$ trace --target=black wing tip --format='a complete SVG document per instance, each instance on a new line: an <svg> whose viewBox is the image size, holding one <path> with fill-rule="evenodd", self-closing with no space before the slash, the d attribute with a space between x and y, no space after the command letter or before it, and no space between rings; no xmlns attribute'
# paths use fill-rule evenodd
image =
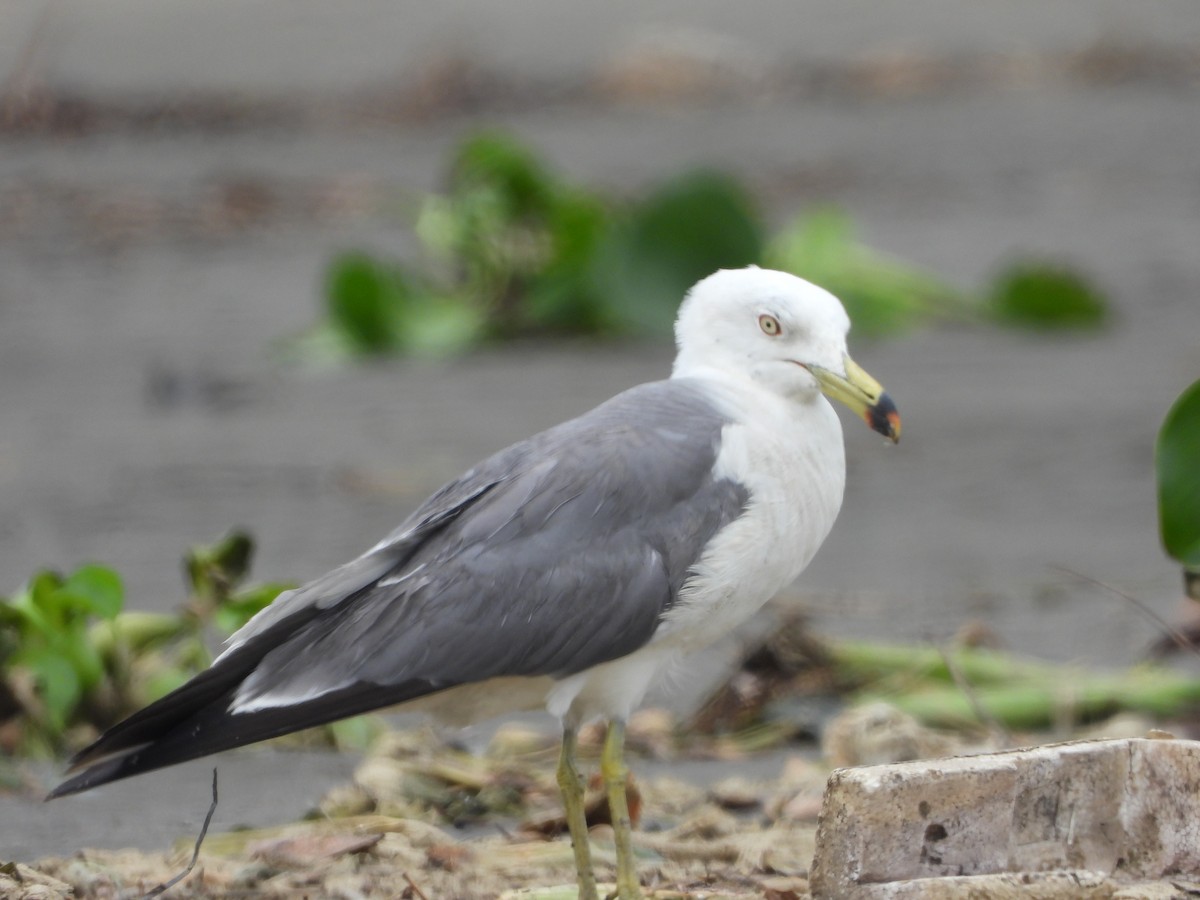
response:
<svg viewBox="0 0 1200 900"><path fill-rule="evenodd" d="M127 755L99 762L67 778L51 790L44 799L45 802L86 791L103 784L137 773L133 771L127 771L128 763L133 762Z"/></svg>
<svg viewBox="0 0 1200 900"><path fill-rule="evenodd" d="M75 784L77 778L68 778L45 795L42 802L49 802L56 799L86 790L88 786Z"/></svg>

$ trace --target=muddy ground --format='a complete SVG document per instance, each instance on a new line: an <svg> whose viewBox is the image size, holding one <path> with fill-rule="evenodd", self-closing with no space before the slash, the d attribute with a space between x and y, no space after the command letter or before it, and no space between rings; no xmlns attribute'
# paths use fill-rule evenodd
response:
<svg viewBox="0 0 1200 900"><path fill-rule="evenodd" d="M539 0L516 4L359 4L347 12L313 2L151 4L9 1L0 8L0 77L7 78L0 139L0 591L14 590L34 568L102 560L124 573L131 607L168 609L180 599L179 554L240 524L260 539L259 577L305 580L365 549L441 482L488 452L668 370L669 346L590 344L487 349L450 362L396 362L319 373L279 364L276 347L315 321L322 269L336 249L411 250L404 200L436 185L454 142L481 125L511 128L573 178L627 192L691 165L718 165L746 178L775 222L820 202L849 209L867 242L975 287L1014 254L1066 260L1108 290L1117 315L1101 334L1041 337L984 327L937 328L854 347L857 358L889 387L905 418L905 441L894 449L847 422L851 476L840 524L800 586L823 633L938 641L983 621L1009 649L1105 666L1135 662L1158 633L1135 609L1062 569L1114 584L1170 618L1180 607L1178 575L1157 546L1151 454L1156 427L1173 399L1200 371L1200 20L1189 2L999 2L968 11L947 0L930 0L862 15L832 1L739 6L674 2L577 11ZM29 859L88 846L157 848L193 830L207 800L208 764L198 764L46 807L17 797L0 798L0 858ZM258 753L223 762L227 792L213 828L291 820L354 763Z"/></svg>

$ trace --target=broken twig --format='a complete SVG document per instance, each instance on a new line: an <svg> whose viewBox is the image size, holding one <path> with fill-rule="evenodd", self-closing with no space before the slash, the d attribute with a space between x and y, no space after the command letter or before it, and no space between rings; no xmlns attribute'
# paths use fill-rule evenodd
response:
<svg viewBox="0 0 1200 900"><path fill-rule="evenodd" d="M1182 650L1200 656L1200 651L1187 635L1167 621L1142 601L1108 583L1064 566L1053 566L1058 570L1078 579L1110 592L1128 603L1159 627L1174 644Z"/></svg>
<svg viewBox="0 0 1200 900"><path fill-rule="evenodd" d="M965 697L978 719L991 732L991 736L1000 740L1004 746L1010 746L1014 743L1011 733L1005 726L980 700L977 693L947 648L939 646L938 650L953 681Z"/></svg>
<svg viewBox="0 0 1200 900"><path fill-rule="evenodd" d="M212 781L212 798L211 803L196 841L191 859L185 869L168 881L158 885L144 895L142 900L160 895L180 882L190 874L197 863L200 850L218 804L218 771L214 766Z"/></svg>
<svg viewBox="0 0 1200 900"><path fill-rule="evenodd" d="M428 900L428 896L424 893L407 872L403 872L402 874L405 881L416 896L421 900Z"/></svg>

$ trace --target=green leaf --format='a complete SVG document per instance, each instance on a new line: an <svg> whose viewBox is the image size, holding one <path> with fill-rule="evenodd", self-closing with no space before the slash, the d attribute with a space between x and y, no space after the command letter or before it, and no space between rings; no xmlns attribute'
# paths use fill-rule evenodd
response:
<svg viewBox="0 0 1200 900"><path fill-rule="evenodd" d="M55 730L62 730L82 695L82 687L75 669L67 659L50 649L44 648L19 654L19 664L25 666L35 675L39 696L45 705L48 719Z"/></svg>
<svg viewBox="0 0 1200 900"><path fill-rule="evenodd" d="M139 684L140 694L140 700L147 704L158 700L187 683L195 673L171 666L160 666L152 670L150 674L144 677Z"/></svg>
<svg viewBox="0 0 1200 900"><path fill-rule="evenodd" d="M102 658L112 659L119 653L143 654L152 648L181 638L195 631L195 624L191 618L174 613L165 613L134 610L121 613L112 620L92 624L88 630L88 641L96 647Z"/></svg>
<svg viewBox="0 0 1200 900"><path fill-rule="evenodd" d="M292 589L296 585L281 583L266 583L240 592L219 605L214 616L214 625L225 634L231 634L246 624L252 617L271 603L284 591Z"/></svg>
<svg viewBox="0 0 1200 900"><path fill-rule="evenodd" d="M1159 432L1156 449L1156 462L1160 532L1163 545L1168 555L1193 572L1200 571L1200 380L1185 390L1170 409Z"/></svg>
<svg viewBox="0 0 1200 900"><path fill-rule="evenodd" d="M474 189L482 185L495 190L503 202L508 217L545 212L554 202L558 187L558 181L544 164L526 147L509 136L499 133L484 133L470 138L463 143L452 166L451 175L452 192L459 193Z"/></svg>
<svg viewBox="0 0 1200 900"><path fill-rule="evenodd" d="M113 619L120 611L123 604L123 588L120 576L110 568L95 564L87 564L79 568L69 576L62 586L62 590L86 605L88 611L104 619Z"/></svg>
<svg viewBox="0 0 1200 900"><path fill-rule="evenodd" d="M4 601L0 599L0 678L1 678L10 658L23 644L23 637L22 633L25 620L23 616Z"/></svg>
<svg viewBox="0 0 1200 900"><path fill-rule="evenodd" d="M743 267L757 262L762 254L764 241L761 224L750 197L734 179L720 173L697 171L668 181L630 211L594 262L604 294L618 323L635 333L670 334L679 303L692 285L717 269Z"/></svg>
<svg viewBox="0 0 1200 900"><path fill-rule="evenodd" d="M210 548L210 556L212 563L223 575L225 583L231 586L238 584L248 575L253 557L255 547L253 539L247 532L235 529Z"/></svg>
<svg viewBox="0 0 1200 900"><path fill-rule="evenodd" d="M255 548L253 538L243 530L233 530L213 544L192 546L184 556L184 566L190 589L194 594L209 599L215 599L223 597L244 580L250 569Z"/></svg>
<svg viewBox="0 0 1200 900"><path fill-rule="evenodd" d="M427 296L415 301L405 314L406 349L426 356L444 356L459 352L477 343L485 332L486 318L483 309L463 297L437 297Z"/></svg>
<svg viewBox="0 0 1200 900"><path fill-rule="evenodd" d="M456 203L450 198L440 195L427 195L420 204L414 227L417 236L430 253L440 261L452 265L461 243L461 227Z"/></svg>
<svg viewBox="0 0 1200 900"><path fill-rule="evenodd" d="M9 599L0 598L0 635L11 636L15 638L19 635L22 636L36 626L35 621L30 614L30 606L27 587L23 587L19 592Z"/></svg>
<svg viewBox="0 0 1200 900"><path fill-rule="evenodd" d="M595 264L603 247L612 239L612 216L599 200L581 192L564 191L548 223L551 245L549 257L543 266L529 277L526 291L519 304L519 317L514 329L571 334L594 334L618 331L621 324L612 312L604 284L597 281ZM502 328L498 331L503 334L511 329Z"/></svg>
<svg viewBox="0 0 1200 900"><path fill-rule="evenodd" d="M62 577L57 573L49 570L41 570L34 575L15 599L15 605L23 610L31 624L38 631L48 635L52 635L63 622L63 596L60 591L63 581Z"/></svg>
<svg viewBox="0 0 1200 900"><path fill-rule="evenodd" d="M797 275L825 288L841 300L849 315L856 333L875 336L900 332L933 317L960 318L965 317L966 301L957 291L936 277L859 243L850 216L834 207L815 210L793 221L773 238L765 254L765 264Z"/></svg>
<svg viewBox="0 0 1200 900"><path fill-rule="evenodd" d="M365 751L386 729L382 720L375 716L363 715L328 723L327 727L337 749L344 751Z"/></svg>
<svg viewBox="0 0 1200 900"><path fill-rule="evenodd" d="M1079 273L1058 264L1023 260L1006 268L994 279L988 302L991 310L1001 320L1012 324L1041 329L1093 329L1103 326L1108 318L1108 305L1102 293Z"/></svg>
<svg viewBox="0 0 1200 900"><path fill-rule="evenodd" d="M341 256L332 263L326 281L326 300L331 321L350 341L360 353L379 354L394 350L400 341L400 311L407 293L407 287L397 272L365 255L356 253Z"/></svg>
<svg viewBox="0 0 1200 900"><path fill-rule="evenodd" d="M55 651L72 667L79 683L81 692L87 692L104 678L104 665L98 649L89 639L87 630L83 622L77 622L54 643Z"/></svg>

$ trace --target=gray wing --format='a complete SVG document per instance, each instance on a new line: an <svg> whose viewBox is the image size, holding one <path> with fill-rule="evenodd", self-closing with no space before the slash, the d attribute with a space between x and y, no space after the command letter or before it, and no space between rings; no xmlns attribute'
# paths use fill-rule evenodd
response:
<svg viewBox="0 0 1200 900"><path fill-rule="evenodd" d="M632 389L581 417L504 450L435 494L393 534L356 563L358 575L334 595L308 586L235 638L237 644L300 616L308 620L264 656L237 692L237 706L273 706L362 685L426 684L426 691L501 675L566 675L630 653L648 641L711 537L741 513L747 498L743 486L712 476L725 419L696 384L668 380Z"/></svg>
<svg viewBox="0 0 1200 900"><path fill-rule="evenodd" d="M578 418L507 449L436 493L391 536L360 558L282 597L242 629L212 666L181 687L113 727L71 761L75 773L49 795L60 796L171 764L409 700L447 687L502 675L567 675L632 652L649 640L712 536L740 515L748 498L744 487L712 475L725 420L695 384L670 380L636 388Z"/></svg>

